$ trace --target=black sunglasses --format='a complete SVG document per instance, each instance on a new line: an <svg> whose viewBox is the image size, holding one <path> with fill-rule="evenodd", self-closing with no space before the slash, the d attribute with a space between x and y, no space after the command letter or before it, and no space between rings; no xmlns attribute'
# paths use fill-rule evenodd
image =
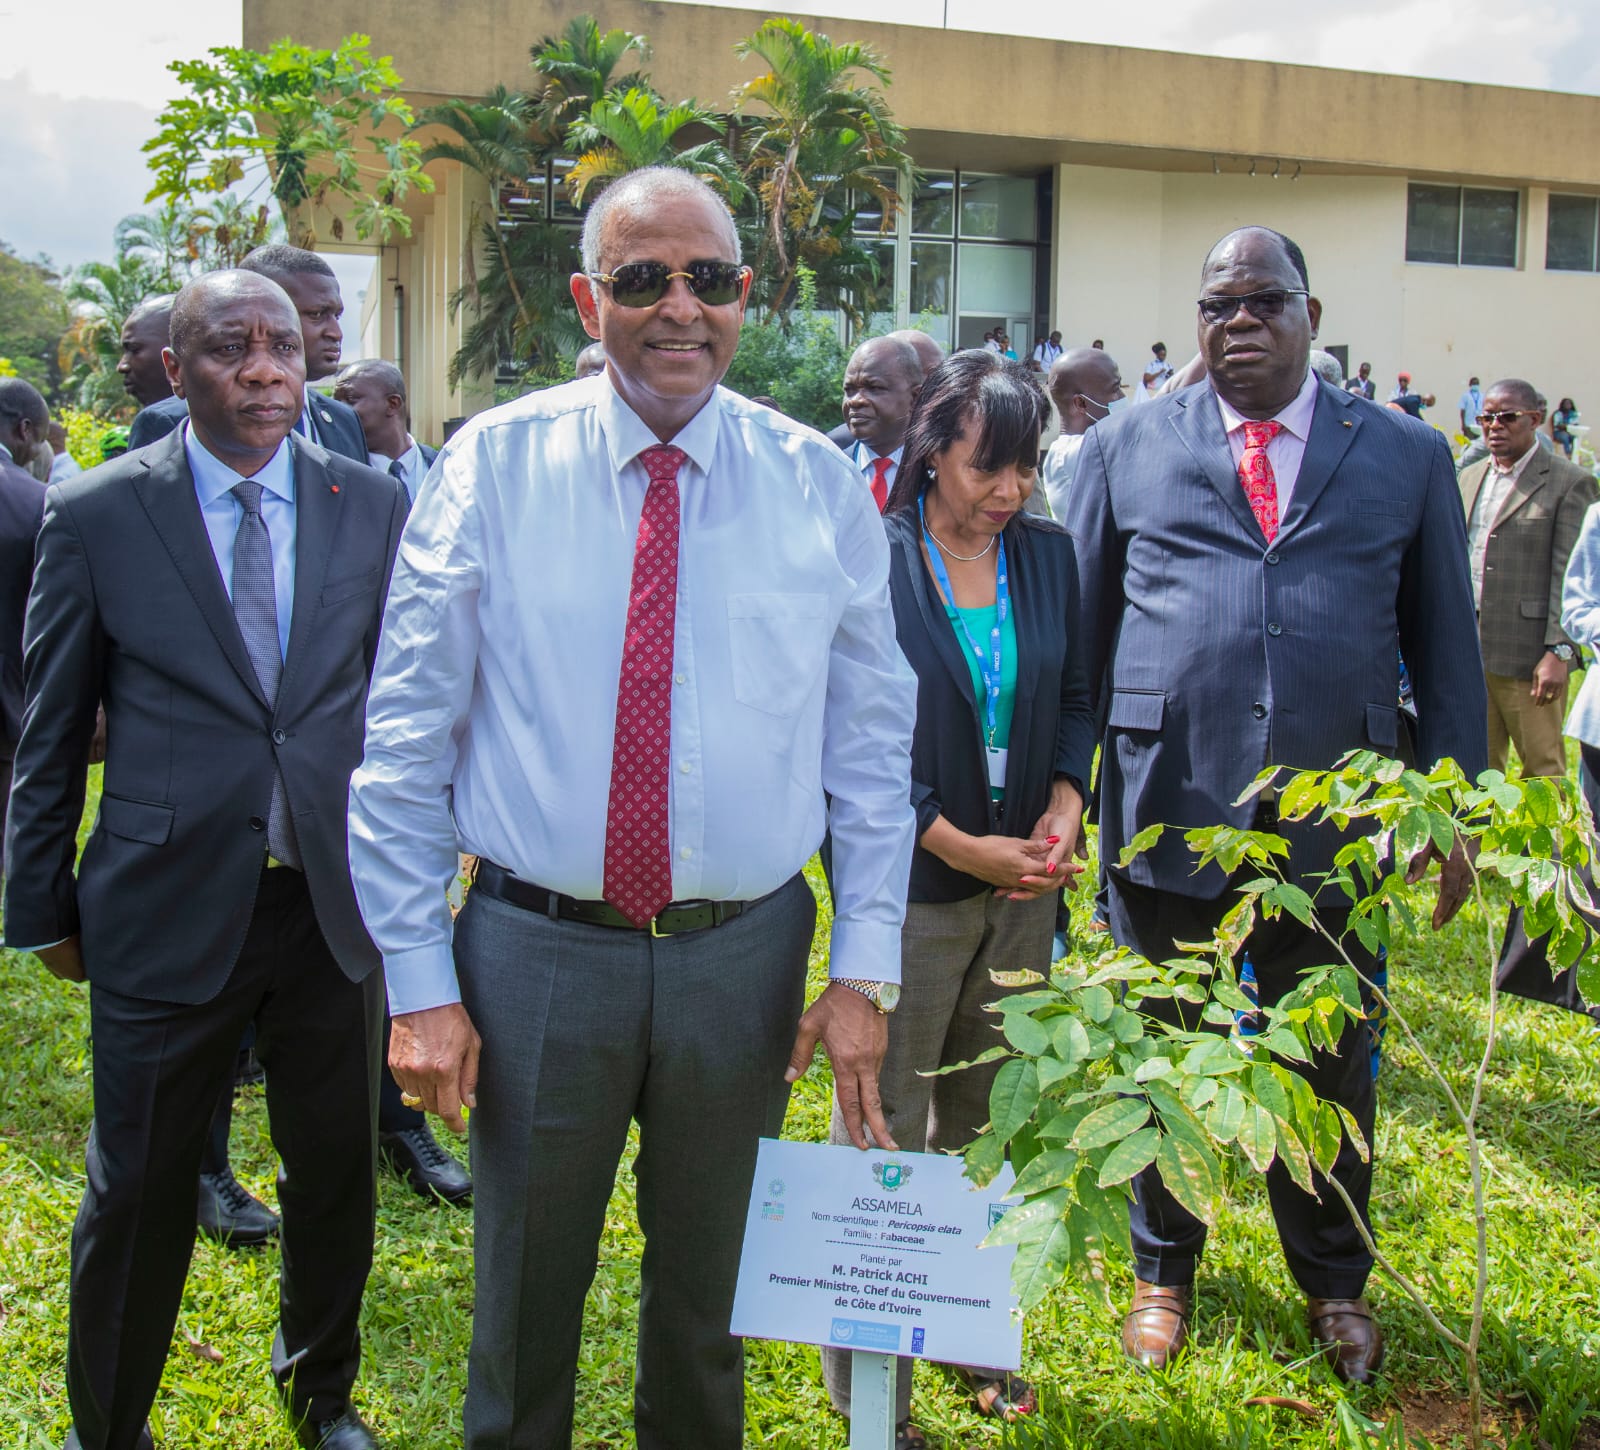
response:
<svg viewBox="0 0 1600 1450"><path fill-rule="evenodd" d="M1257 321L1265 321L1281 316L1290 296L1310 296L1306 289L1267 289L1243 295L1203 297L1197 303L1202 318L1209 324L1227 323L1244 306Z"/></svg>
<svg viewBox="0 0 1600 1450"><path fill-rule="evenodd" d="M701 260L689 262L687 270L673 271L664 263L649 261L623 264L612 273L588 273L592 280L609 284L614 303L625 308L647 308L660 301L676 277L685 279L691 291L700 301L713 306L729 305L739 298L742 282L750 269L739 264L720 261Z"/></svg>
<svg viewBox="0 0 1600 1450"><path fill-rule="evenodd" d="M1523 410L1504 410L1489 412L1481 412L1476 415L1476 422L1481 426L1486 428L1496 423L1508 426L1521 416L1538 416L1542 410L1525 409Z"/></svg>

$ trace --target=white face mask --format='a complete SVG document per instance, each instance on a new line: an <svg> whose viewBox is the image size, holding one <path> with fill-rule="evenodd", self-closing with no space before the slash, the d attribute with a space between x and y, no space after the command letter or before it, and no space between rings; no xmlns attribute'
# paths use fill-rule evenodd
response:
<svg viewBox="0 0 1600 1450"><path fill-rule="evenodd" d="M1128 400L1125 396L1119 394L1108 403L1102 403L1086 395L1078 394L1079 398L1093 408L1104 408L1108 417L1127 404ZM1103 419L1091 415L1091 424Z"/></svg>

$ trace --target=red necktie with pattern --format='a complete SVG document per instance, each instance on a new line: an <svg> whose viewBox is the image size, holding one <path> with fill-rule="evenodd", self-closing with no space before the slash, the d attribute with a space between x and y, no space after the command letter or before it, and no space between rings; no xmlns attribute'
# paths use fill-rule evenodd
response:
<svg viewBox="0 0 1600 1450"><path fill-rule="evenodd" d="M1268 444L1282 431L1283 425L1276 421L1247 421L1245 425L1245 448L1238 467L1239 477L1253 513L1268 543L1273 541L1278 531L1278 501L1275 475L1267 452Z"/></svg>
<svg viewBox="0 0 1600 1450"><path fill-rule="evenodd" d="M668 792L672 678L680 513L677 473L687 455L675 446L656 445L639 454L650 478L637 534L619 682L605 844L603 896L636 926L643 927L671 900L672 888L668 814Z"/></svg>
<svg viewBox="0 0 1600 1450"><path fill-rule="evenodd" d="M873 460L874 473L870 483L872 495L880 513L884 510L888 495L887 475L893 466L893 458L886 456L881 456Z"/></svg>

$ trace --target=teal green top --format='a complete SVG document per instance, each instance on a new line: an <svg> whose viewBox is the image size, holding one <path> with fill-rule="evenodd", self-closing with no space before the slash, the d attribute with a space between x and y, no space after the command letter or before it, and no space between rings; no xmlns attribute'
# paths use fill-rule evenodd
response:
<svg viewBox="0 0 1600 1450"><path fill-rule="evenodd" d="M947 604L946 611L959 647L967 664L977 702L980 727L987 731L987 713L985 705L985 688L978 660L966 635L986 649L997 618L997 606L958 609L966 632L956 622L957 610ZM1014 602L1001 629L1002 651L1001 690L996 707L996 726L992 746L999 749L1007 748L1014 709L1018 668L1018 655L1015 626ZM990 787L993 799L1003 799L1003 788Z"/></svg>

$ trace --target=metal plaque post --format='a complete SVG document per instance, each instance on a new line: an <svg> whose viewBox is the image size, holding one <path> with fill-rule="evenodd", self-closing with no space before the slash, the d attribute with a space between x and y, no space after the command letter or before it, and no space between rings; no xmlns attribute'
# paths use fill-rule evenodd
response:
<svg viewBox="0 0 1600 1450"><path fill-rule="evenodd" d="M897 1362L896 1356L860 1351L851 1351L851 1389L850 1450L894 1450Z"/></svg>

